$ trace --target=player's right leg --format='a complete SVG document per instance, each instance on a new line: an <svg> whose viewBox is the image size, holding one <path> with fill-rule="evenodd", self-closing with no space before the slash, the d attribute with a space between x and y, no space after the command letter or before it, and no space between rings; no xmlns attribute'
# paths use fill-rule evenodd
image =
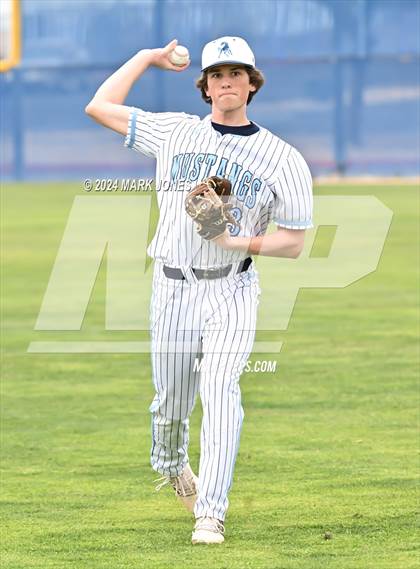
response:
<svg viewBox="0 0 420 569"><path fill-rule="evenodd" d="M200 307L197 297L197 285L183 281L171 279L164 276L161 262L155 262L150 316L151 328L151 343L153 380L156 392L150 408L152 415L152 438L151 461L152 467L164 476L175 477L181 474L188 462L189 418L195 403L199 386L199 372L196 367L201 349L201 338L199 321L200 315Z"/></svg>

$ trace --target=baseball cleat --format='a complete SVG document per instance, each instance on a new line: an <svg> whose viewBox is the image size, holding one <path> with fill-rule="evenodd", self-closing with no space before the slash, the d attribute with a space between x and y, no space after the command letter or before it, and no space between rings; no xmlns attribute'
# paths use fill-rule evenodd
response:
<svg viewBox="0 0 420 569"><path fill-rule="evenodd" d="M202 517L197 519L194 530L192 534L192 544L220 544L224 542L224 523L216 518Z"/></svg>
<svg viewBox="0 0 420 569"><path fill-rule="evenodd" d="M193 472L189 464L187 464L180 475L176 477L163 476L154 482L161 482L155 487L158 492L163 486L170 484L173 488L177 497L189 512L193 513L197 497L198 481L198 477Z"/></svg>

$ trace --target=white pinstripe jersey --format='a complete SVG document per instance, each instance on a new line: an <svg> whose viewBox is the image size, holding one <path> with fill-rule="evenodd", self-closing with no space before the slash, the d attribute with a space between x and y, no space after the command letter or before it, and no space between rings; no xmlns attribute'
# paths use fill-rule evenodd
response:
<svg viewBox="0 0 420 569"><path fill-rule="evenodd" d="M156 185L160 217L155 235L147 250L148 255L171 266L180 267L209 268L220 267L243 260L248 254L237 251L227 251L210 241L204 240L197 234L194 222L186 213L184 204L186 193L206 177L214 175L229 178L231 182L234 208L232 212L242 227L230 233L234 236L255 236L264 235L271 220L279 226L291 229L306 229L312 227L312 182L309 168L300 153L290 145L259 125L259 131L249 136L233 134L221 134L212 127L210 114L202 120L198 116L181 113L154 113L132 108L124 145L157 160Z"/></svg>

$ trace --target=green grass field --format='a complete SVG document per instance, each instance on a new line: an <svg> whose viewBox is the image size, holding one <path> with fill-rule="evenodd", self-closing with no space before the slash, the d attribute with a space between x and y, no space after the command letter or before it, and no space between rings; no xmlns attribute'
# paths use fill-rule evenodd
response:
<svg viewBox="0 0 420 569"><path fill-rule="evenodd" d="M179 506L169 489L156 494L153 481L156 477L149 466L150 433L151 369L148 355L78 354L30 354L26 351L31 340L62 338L138 339L136 332L104 332L104 270L99 274L82 332L40 332L33 329L74 196L83 194L79 184L9 184L3 186L3 261L2 444L3 568L172 569L407 569L419 566L414 537L416 497L418 414L418 307L416 289L419 238L417 187L315 187L315 195L374 195L395 212L377 271L343 289L301 289L288 330L269 335L284 342L276 373L244 374L241 380L245 418L228 516L225 544L219 548L193 547L190 543L192 520ZM200 409L198 404L192 420L191 458L194 467L198 463ZM326 531L332 532L332 539L323 539Z"/></svg>

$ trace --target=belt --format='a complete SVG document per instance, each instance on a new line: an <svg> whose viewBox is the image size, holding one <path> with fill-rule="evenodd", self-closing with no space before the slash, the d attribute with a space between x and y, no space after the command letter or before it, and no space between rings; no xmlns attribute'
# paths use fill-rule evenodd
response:
<svg viewBox="0 0 420 569"><path fill-rule="evenodd" d="M225 277L229 274L232 268L231 264L224 267L213 269L205 269L193 268L192 271L198 280L204 279L208 279L210 280ZM181 269L163 265L163 271L166 277L178 280L185 280L185 277ZM236 274L247 271L252 262L252 258L249 257L242 261L237 270Z"/></svg>

